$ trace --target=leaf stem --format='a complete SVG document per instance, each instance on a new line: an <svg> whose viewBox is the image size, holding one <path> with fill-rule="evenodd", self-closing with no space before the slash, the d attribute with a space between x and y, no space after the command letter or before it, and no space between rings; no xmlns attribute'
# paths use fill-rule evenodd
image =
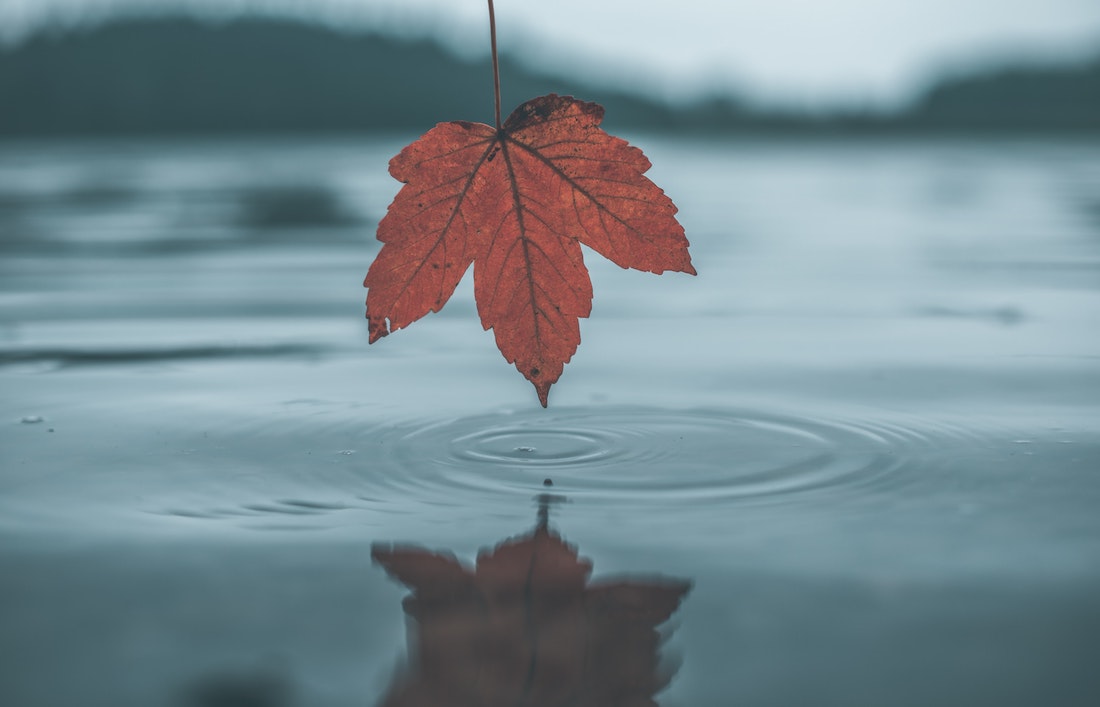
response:
<svg viewBox="0 0 1100 707"><path fill-rule="evenodd" d="M494 80L495 114L495 126L498 131L502 129L501 116L501 97L499 67L497 45L495 16L493 0L488 0L492 63Z"/></svg>

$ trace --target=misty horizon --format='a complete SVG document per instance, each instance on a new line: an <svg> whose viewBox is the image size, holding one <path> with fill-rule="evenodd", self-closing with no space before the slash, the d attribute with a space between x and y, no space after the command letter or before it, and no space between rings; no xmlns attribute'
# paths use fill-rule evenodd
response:
<svg viewBox="0 0 1100 707"><path fill-rule="evenodd" d="M488 57L459 57L439 42L366 32L336 31L322 24L283 19L253 17L215 24L176 15L159 19L121 20L62 33L36 36L0 54L0 91L7 109L0 116L0 135L19 136L337 132L391 131L430 126L444 116L486 122L491 101L491 68ZM869 110L864 107L805 110L763 108L741 93L716 94L675 103L579 72L528 68L505 52L501 60L503 101L507 108L536 95L555 93L599 101L607 110L609 125L681 133L771 132L827 135L961 133L1025 134L1094 134L1100 125L1100 62L1062 67L1020 65L1010 69L944 78L899 110Z"/></svg>
<svg viewBox="0 0 1100 707"><path fill-rule="evenodd" d="M1039 41L1009 37L928 53L918 62L912 64L885 89L853 74L847 86L823 84L811 90L788 86L754 75L749 64L705 62L690 71L651 60L669 47L643 46L642 58L604 52L598 47L579 47L551 33L508 18L509 3L498 3L501 48L511 62L534 72L576 75L582 72L589 80L677 105L729 95L758 109L814 113L822 111L888 111L906 108L941 80L1020 65L1056 67L1086 63L1100 56L1100 13L1094 31L1086 31L1089 22L1081 22L1082 30L1074 38L1052 37ZM481 60L489 55L481 1L461 5L462 21L424 10L427 0L392 8L384 1L350 5L339 0L310 4L308 10L292 0L243 0L239 2L211 4L201 0L57 0L34 3L8 0L0 6L0 51L10 51L38 36L90 31L100 26L126 20L188 17L218 25L242 19L286 19L353 34L375 33L394 37L435 42L462 61ZM809 43L787 52L794 60L817 51ZM828 56L804 60L827 64ZM890 58L876 55L876 63L886 63Z"/></svg>

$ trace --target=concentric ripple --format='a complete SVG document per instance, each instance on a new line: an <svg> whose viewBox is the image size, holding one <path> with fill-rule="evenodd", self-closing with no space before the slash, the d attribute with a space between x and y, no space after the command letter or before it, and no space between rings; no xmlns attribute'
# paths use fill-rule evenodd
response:
<svg viewBox="0 0 1100 707"><path fill-rule="evenodd" d="M747 410L681 410L641 407L603 407L532 409L430 421L420 420L365 425L356 409L318 404L288 406L280 415L250 415L229 426L210 431L199 414L168 451L139 447L93 475L71 474L63 485L35 482L48 476L25 474L19 515L7 508L1 515L8 524L61 528L82 521L126 533L152 518L167 519L167 533L212 527L328 529L349 528L417 514L425 507L492 514L529 506L533 497L548 493L612 512L665 509L687 520L702 509L720 512L748 504L832 503L882 512L903 502L943 494L943 469L996 443L988 434L939 420L818 418ZM136 505L127 489L140 477L143 497ZM59 475L71 467L67 460L59 459ZM1014 433L999 439L1022 439Z"/></svg>
<svg viewBox="0 0 1100 707"><path fill-rule="evenodd" d="M516 425L499 429L487 429L459 436L450 443L450 451L452 459L478 463L517 465L547 468L578 465L590 465L608 461L627 452L629 443L623 437L633 432L625 430L585 430L562 425L547 429L541 429L531 426Z"/></svg>
<svg viewBox="0 0 1100 707"><path fill-rule="evenodd" d="M465 493L475 493L482 502L487 494L529 494L548 480L559 493L575 497L662 504L789 496L809 492L844 491L887 481L905 461L933 443L926 434L896 426L855 424L749 413L710 411L668 411L635 407L527 412L462 418L415 427L392 427L372 432L378 451L362 470L366 483L459 502Z"/></svg>

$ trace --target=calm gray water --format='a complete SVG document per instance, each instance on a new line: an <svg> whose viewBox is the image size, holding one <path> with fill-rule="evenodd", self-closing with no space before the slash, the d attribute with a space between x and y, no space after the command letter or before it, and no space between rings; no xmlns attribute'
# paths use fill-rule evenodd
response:
<svg viewBox="0 0 1100 707"><path fill-rule="evenodd" d="M385 168L403 140L5 145L0 159L0 704L24 707L651 704L664 705L1100 705L1100 144L1061 142L693 142L639 136L656 180L679 205L699 277L626 272L586 252L597 298L579 350L542 410L530 385L505 363L478 322L468 280L443 311L368 348L361 281L376 251L373 229L397 188Z"/></svg>

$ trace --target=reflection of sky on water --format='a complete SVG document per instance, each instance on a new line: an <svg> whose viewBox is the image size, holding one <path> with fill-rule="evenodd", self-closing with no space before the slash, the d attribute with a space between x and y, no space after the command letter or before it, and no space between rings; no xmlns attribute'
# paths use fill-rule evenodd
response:
<svg viewBox="0 0 1100 707"><path fill-rule="evenodd" d="M623 272L591 253L585 258L597 284L594 321L636 318L640 314L719 317L723 327L683 325L676 335L699 344L692 357L755 356L805 365L808 352L779 343L792 337L818 341L815 361L870 360L940 362L953 350L993 355L1007 345L1019 355L1087 355L1088 318L1098 262L1094 197L1100 176L1087 157L1093 148L1085 143L778 143L734 141L723 146L652 139L643 142L655 165L651 174L677 201L697 258L708 265L698 280ZM370 234L397 186L383 170L398 141L330 141L311 144L290 142L168 144L8 146L0 170L0 248L5 252L8 330L17 323L27 345L52 321L71 322L205 314L219 319L260 314L351 315L359 308L361 276L375 246ZM401 334L430 339L433 322L463 315L473 307L466 282L444 311ZM206 323L169 336L192 347L221 345ZM856 320L869 320L895 336L877 336L875 327L851 327ZM749 324L767 327L762 336L737 332ZM602 340L596 327L579 360ZM131 337L122 331L111 335L120 346ZM369 351L392 348L388 340Z"/></svg>

